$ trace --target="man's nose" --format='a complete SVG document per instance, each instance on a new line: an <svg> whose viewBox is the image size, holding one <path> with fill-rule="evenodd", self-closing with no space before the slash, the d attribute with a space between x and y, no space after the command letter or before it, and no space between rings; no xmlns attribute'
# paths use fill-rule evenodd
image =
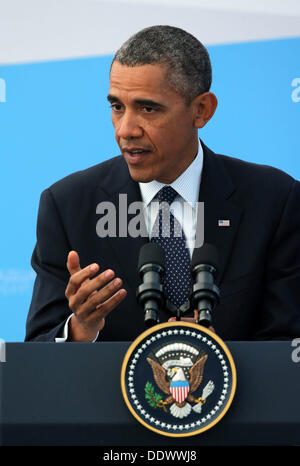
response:
<svg viewBox="0 0 300 466"><path fill-rule="evenodd" d="M121 119L119 120L119 124L117 130L117 136L122 139L137 138L142 136L143 132L142 128L139 126L137 117L133 112L127 111L123 114L123 115Z"/></svg>

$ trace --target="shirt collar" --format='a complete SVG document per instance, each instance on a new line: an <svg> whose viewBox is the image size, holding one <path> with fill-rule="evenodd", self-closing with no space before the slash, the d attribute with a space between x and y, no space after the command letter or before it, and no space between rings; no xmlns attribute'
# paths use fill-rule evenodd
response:
<svg viewBox="0 0 300 466"><path fill-rule="evenodd" d="M203 164L203 151L201 143L198 143L198 151L197 155L193 161L183 173L172 183L169 186L176 190L180 196L194 207L198 200L202 172ZM146 183L139 182L139 185L143 202L148 206L159 191L166 184L154 180L153 181Z"/></svg>

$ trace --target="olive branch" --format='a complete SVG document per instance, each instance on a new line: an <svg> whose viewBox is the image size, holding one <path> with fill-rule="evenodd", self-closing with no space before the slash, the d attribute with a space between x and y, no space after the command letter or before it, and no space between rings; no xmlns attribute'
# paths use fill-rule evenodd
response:
<svg viewBox="0 0 300 466"><path fill-rule="evenodd" d="M145 397L149 405L155 409L158 407L163 409L166 413L167 411L165 406L165 402L162 400L162 396L158 393L156 393L153 386L150 382L146 382L145 389Z"/></svg>

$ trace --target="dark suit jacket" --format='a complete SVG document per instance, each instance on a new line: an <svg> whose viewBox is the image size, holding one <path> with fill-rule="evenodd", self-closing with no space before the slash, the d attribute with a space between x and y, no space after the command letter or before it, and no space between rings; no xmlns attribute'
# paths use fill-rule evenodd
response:
<svg viewBox="0 0 300 466"><path fill-rule="evenodd" d="M220 287L221 299L213 314L213 324L217 333L225 340L284 339L300 336L300 183L281 171L271 167L249 163L227 156L215 154L202 143L204 151L204 162L199 201L205 201L205 241L216 246L220 257L220 264L217 283ZM115 203L118 216L119 193L127 193L128 204L141 199L139 185L131 179L126 163L121 155L85 170L69 175L41 193L37 226L37 242L33 252L31 264L37 275L27 322L26 340L51 341L61 333L66 320L71 312L64 294L69 278L66 263L69 250L78 251L82 268L94 262L100 263L100 271L111 267L122 280L128 293L124 301L107 316L105 328L100 332L99 340L131 341L144 330L143 312L137 305L135 295L138 282L137 264L140 247L148 240L144 238L98 238L96 231L96 224L100 217L95 210L99 202L108 201ZM218 219L230 219L230 227L218 227ZM169 315L161 313L161 321L167 320Z"/></svg>

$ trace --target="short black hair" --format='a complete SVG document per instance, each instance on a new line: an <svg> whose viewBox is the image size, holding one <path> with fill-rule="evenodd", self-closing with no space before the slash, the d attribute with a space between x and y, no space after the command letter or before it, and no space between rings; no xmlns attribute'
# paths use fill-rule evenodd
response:
<svg viewBox="0 0 300 466"><path fill-rule="evenodd" d="M189 33L179 28L166 25L157 25L143 29L132 36L119 48L114 57L112 64L116 61L123 65L134 67L135 66L150 64L163 64L167 65L168 80L172 88L183 96L188 104L198 95L203 93L209 91L212 79L212 72L210 58L207 50L199 40Z"/></svg>

